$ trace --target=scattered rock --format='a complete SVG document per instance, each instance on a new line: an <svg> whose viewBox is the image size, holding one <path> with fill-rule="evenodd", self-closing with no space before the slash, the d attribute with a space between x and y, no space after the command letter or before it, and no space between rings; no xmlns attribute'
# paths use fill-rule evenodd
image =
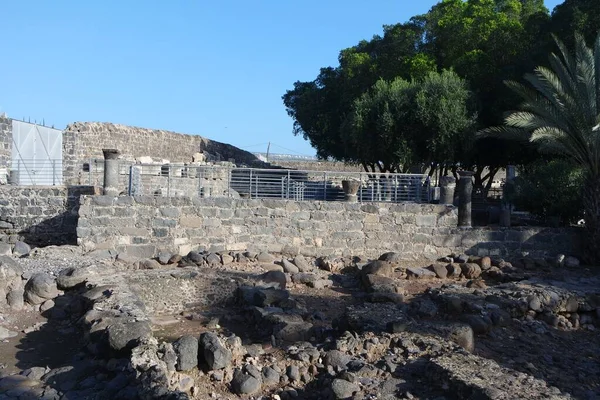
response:
<svg viewBox="0 0 600 400"><path fill-rule="evenodd" d="M355 383L348 382L347 380L338 379L334 379L331 385L331 388L336 399L347 399L352 397L354 393L358 392L360 390L359 386Z"/></svg>
<svg viewBox="0 0 600 400"><path fill-rule="evenodd" d="M408 279L417 279L422 280L427 279L431 279L436 277L436 273L430 270L424 268L418 267L409 267L406 271Z"/></svg>
<svg viewBox="0 0 600 400"><path fill-rule="evenodd" d="M272 255L266 252L260 252L256 257L256 261L258 261L260 263L270 264L274 263L275 259L276 258Z"/></svg>
<svg viewBox="0 0 600 400"><path fill-rule="evenodd" d="M402 258L400 253L392 252L388 252L383 254L378 258L378 260L385 261L392 263L396 263L401 262Z"/></svg>
<svg viewBox="0 0 600 400"><path fill-rule="evenodd" d="M300 256L296 256L293 260L293 262L299 270L301 272L309 272L313 270L312 266L308 263L304 257L299 255Z"/></svg>
<svg viewBox="0 0 600 400"><path fill-rule="evenodd" d="M485 271L491 268L492 266L492 261L490 257L486 256L484 257L483 257L479 260L479 264L482 270Z"/></svg>
<svg viewBox="0 0 600 400"><path fill-rule="evenodd" d="M0 340L3 340L17 336L17 333L9 330L7 328L0 326Z"/></svg>
<svg viewBox="0 0 600 400"><path fill-rule="evenodd" d="M199 343L199 355L206 364L209 370L216 370L228 367L232 359L232 353L221 342L217 335L211 332L205 332L200 336Z"/></svg>
<svg viewBox="0 0 600 400"><path fill-rule="evenodd" d="M351 358L345 353L341 351L337 350L331 350L326 353L324 360L324 364L327 366L330 366L339 370L345 369L347 364L349 363Z"/></svg>
<svg viewBox="0 0 600 400"><path fill-rule="evenodd" d="M460 266L462 273L463 276L468 279L474 279L478 278L481 274L481 268L478 264L472 263L461 263Z"/></svg>
<svg viewBox="0 0 600 400"><path fill-rule="evenodd" d="M240 369L236 369L233 375L233 379L231 382L231 387L233 392L237 394L253 394L257 392L261 389L261 381L251 374L245 373Z"/></svg>
<svg viewBox="0 0 600 400"><path fill-rule="evenodd" d="M173 255L170 252L162 251L158 253L157 259L160 264L165 265L169 264L169 260L171 259Z"/></svg>
<svg viewBox="0 0 600 400"><path fill-rule="evenodd" d="M299 273L300 271L298 267L286 259L284 257L281 262L284 272L294 274Z"/></svg>
<svg viewBox="0 0 600 400"><path fill-rule="evenodd" d="M35 305L43 303L46 300L55 298L59 294L56 281L54 277L46 273L35 273L25 285L24 299L30 304Z"/></svg>
<svg viewBox="0 0 600 400"><path fill-rule="evenodd" d="M26 243L22 241L17 241L14 246L13 250L13 254L17 256L24 256L28 255L31 251L31 247Z"/></svg>
<svg viewBox="0 0 600 400"><path fill-rule="evenodd" d="M117 323L108 326L106 330L110 347L114 350L118 351L129 350L135 347L145 337L149 336L151 332L150 324L146 321L135 321L137 322Z"/></svg>
<svg viewBox="0 0 600 400"><path fill-rule="evenodd" d="M387 261L376 260L371 262L364 266L361 272L366 275L369 274L391 278L394 276L394 269L395 271L394 264Z"/></svg>
<svg viewBox="0 0 600 400"><path fill-rule="evenodd" d="M430 265L427 269L434 272L438 278L443 279L445 279L448 275L448 269L446 268L446 264L442 263L435 263Z"/></svg>
<svg viewBox="0 0 600 400"><path fill-rule="evenodd" d="M197 338L193 336L188 335L180 338L173 343L173 348L177 357L176 368L177 371L187 371L192 369L198 365L198 353L199 343Z"/></svg>

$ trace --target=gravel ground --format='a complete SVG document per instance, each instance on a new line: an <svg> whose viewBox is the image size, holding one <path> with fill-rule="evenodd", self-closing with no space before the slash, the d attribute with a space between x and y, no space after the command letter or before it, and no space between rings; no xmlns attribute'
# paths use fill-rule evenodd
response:
<svg viewBox="0 0 600 400"><path fill-rule="evenodd" d="M42 248L36 248L27 256L19 258L16 260L23 269L24 273L31 274L42 272L48 273L56 276L61 270L69 267L73 267L87 265L94 263L93 259L84 256L80 248L76 246L49 246Z"/></svg>

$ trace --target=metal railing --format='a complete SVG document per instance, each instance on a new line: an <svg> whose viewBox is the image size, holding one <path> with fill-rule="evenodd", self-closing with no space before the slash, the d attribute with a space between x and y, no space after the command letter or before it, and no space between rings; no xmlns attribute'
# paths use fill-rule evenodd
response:
<svg viewBox="0 0 600 400"><path fill-rule="evenodd" d="M7 176L7 183L15 185L30 185L49 186L62 185L63 181L63 168L62 159L20 159L13 162L10 167L6 170Z"/></svg>
<svg viewBox="0 0 600 400"><path fill-rule="evenodd" d="M415 174L397 174L303 171L297 170L240 168L212 166L198 166L167 164L162 165L135 164L128 166L127 192L131 195L226 197L288 199L300 201L314 200L329 201L342 201L347 198L341 183L346 180L357 181L359 185L356 195L359 202L414 202L421 203L430 202L430 181L427 175ZM121 168L122 174L125 168Z"/></svg>

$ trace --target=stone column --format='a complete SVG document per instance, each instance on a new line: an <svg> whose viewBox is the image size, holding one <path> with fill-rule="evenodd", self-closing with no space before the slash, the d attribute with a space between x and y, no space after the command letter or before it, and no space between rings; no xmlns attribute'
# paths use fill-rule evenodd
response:
<svg viewBox="0 0 600 400"><path fill-rule="evenodd" d="M357 193L360 187L360 182L355 180L343 180L342 183L342 187L345 194L346 200L348 202L357 202L358 198L357 197Z"/></svg>
<svg viewBox="0 0 600 400"><path fill-rule="evenodd" d="M459 193L458 218L458 227L472 227L471 212L472 190L473 186L472 179L474 172L470 171L459 171L459 184L458 189Z"/></svg>
<svg viewBox="0 0 600 400"><path fill-rule="evenodd" d="M103 149L104 159L104 195L113 196L118 196L120 191L119 190L119 160L118 162L119 151L115 149Z"/></svg>
<svg viewBox="0 0 600 400"><path fill-rule="evenodd" d="M444 176L440 178L440 199L439 204L447 204L452 205L454 202L454 197L456 186L456 179L451 176Z"/></svg>

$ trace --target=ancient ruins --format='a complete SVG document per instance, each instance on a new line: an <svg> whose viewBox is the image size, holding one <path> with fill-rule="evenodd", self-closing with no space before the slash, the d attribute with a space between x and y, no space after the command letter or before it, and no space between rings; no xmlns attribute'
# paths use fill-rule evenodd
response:
<svg viewBox="0 0 600 400"><path fill-rule="evenodd" d="M232 162L249 165L254 161L226 145L214 147L196 137L174 136L180 144L163 157L177 162L178 177L196 185L190 190L165 179L166 190L130 193L132 175L121 175L122 159L133 172L141 143L170 142L172 133L100 124L74 124L65 130L65 186L0 186L0 399L572 399L592 399L600 397L600 275L596 266L580 265L577 228L471 226L468 204L447 202L449 186L442 190L440 203L395 201L393 196L361 202L359 184L329 185L344 195L344 201L308 198L258 198L230 188L231 174L197 175L193 171L222 171ZM146 147L143 165L152 169L153 184L173 175L162 168L166 163ZM101 159L102 185L89 185L89 159ZM471 180L468 176L455 189L463 194Z"/></svg>

